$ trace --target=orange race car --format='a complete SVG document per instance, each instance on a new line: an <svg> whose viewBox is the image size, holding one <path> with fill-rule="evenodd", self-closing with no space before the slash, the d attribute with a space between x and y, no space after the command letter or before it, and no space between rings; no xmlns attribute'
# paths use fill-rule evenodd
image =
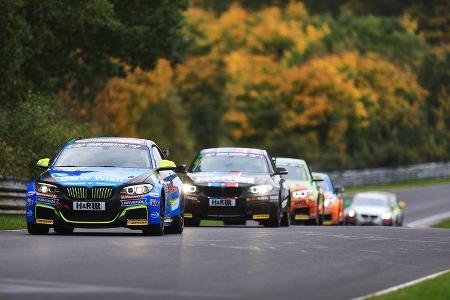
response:
<svg viewBox="0 0 450 300"><path fill-rule="evenodd" d="M288 174L282 176L286 181L289 186L290 192L290 216L293 223L318 224L322 224L323 214L323 194L319 192L318 181L322 181L321 177L314 178L309 168L304 160L288 158L275 158L275 162L277 167L287 168Z"/></svg>
<svg viewBox="0 0 450 300"><path fill-rule="evenodd" d="M320 190L324 195L324 208L323 225L340 225L344 224L345 219L344 210L344 201L341 195L344 191L343 187L339 186L334 186L333 182L328 174L322 173L318 173L312 172L313 176L322 178L323 182L320 182Z"/></svg>

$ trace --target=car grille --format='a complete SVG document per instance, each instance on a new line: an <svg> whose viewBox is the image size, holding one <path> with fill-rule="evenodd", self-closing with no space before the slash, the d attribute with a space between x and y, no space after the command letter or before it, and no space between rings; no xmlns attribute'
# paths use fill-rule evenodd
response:
<svg viewBox="0 0 450 300"><path fill-rule="evenodd" d="M105 200L111 198L113 192L113 188L111 187L95 187L91 188L83 187L67 187L66 189L68 197L72 199L89 199L87 198L96 199L100 199Z"/></svg>
<svg viewBox="0 0 450 300"><path fill-rule="evenodd" d="M240 197L243 192L243 188L237 187L201 187L201 192L207 197L228 197L232 198L236 197Z"/></svg>

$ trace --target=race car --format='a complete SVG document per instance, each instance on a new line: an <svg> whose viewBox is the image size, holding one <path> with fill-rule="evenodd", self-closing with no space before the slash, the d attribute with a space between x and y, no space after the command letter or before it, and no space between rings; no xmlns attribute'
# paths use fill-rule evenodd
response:
<svg viewBox="0 0 450 300"><path fill-rule="evenodd" d="M293 223L302 223L315 225L318 224L322 224L323 216L323 195L320 191L317 183L322 181L321 177L314 178L306 162L300 159L275 157L275 161L276 167L285 169L289 172L283 176L289 186L290 194L290 213Z"/></svg>
<svg viewBox="0 0 450 300"><path fill-rule="evenodd" d="M51 227L57 234L72 234L75 228L91 228L124 227L140 230L146 235L161 235L165 232L181 234L184 229L182 183L175 171L184 172L184 166L176 166L174 162L165 159L165 155L153 141L141 139L127 138L101 137L97 138L76 139L68 142L51 163L49 158L40 159L36 165L46 169L36 180L28 184L26 196L26 218L28 233L33 234L48 234Z"/></svg>
<svg viewBox="0 0 450 300"><path fill-rule="evenodd" d="M403 210L405 207L405 202L397 200L397 196L393 193L387 192L365 192L355 194L351 204L348 208L346 214L346 224L355 225L373 225L396 226L402 226L404 217Z"/></svg>
<svg viewBox="0 0 450 300"><path fill-rule="evenodd" d="M191 165L184 179L183 191L186 203L185 210L185 226L199 226L201 219L223 220L225 225L245 225L247 220L254 220L267 227L290 226L288 190L281 176L288 172L282 168L275 168L266 150L243 148L212 148L200 151Z"/></svg>
<svg viewBox="0 0 450 300"><path fill-rule="evenodd" d="M344 201L341 196L344 190L341 186L334 186L333 182L329 175L324 173L318 173L314 172L311 174L315 177L319 177L324 180L319 184L320 191L324 196L324 208L323 225L341 225L345 222L344 205Z"/></svg>

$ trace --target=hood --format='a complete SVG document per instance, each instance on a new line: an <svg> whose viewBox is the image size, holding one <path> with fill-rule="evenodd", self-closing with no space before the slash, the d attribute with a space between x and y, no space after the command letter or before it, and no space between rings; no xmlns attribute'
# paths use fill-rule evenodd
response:
<svg viewBox="0 0 450 300"><path fill-rule="evenodd" d="M40 180L49 182L53 182L63 186L72 186L76 185L91 186L118 186L127 183L139 183L146 182L153 173L153 171L148 169L132 168L90 167L83 167L79 168L58 168L50 169L41 175Z"/></svg>
<svg viewBox="0 0 450 300"><path fill-rule="evenodd" d="M207 185L210 183L232 183L237 184L241 186L250 186L254 185L265 184L270 181L270 174L260 174L241 172L197 172L195 173L188 173L187 175L190 180L195 184L202 185Z"/></svg>
<svg viewBox="0 0 450 300"><path fill-rule="evenodd" d="M307 189L308 189L312 188L310 183L308 182L310 181L298 180L286 180L286 182L292 192L293 191Z"/></svg>
<svg viewBox="0 0 450 300"><path fill-rule="evenodd" d="M355 210L357 214L375 215L380 216L385 212L389 212L391 211L388 207L380 206L352 206L351 208Z"/></svg>

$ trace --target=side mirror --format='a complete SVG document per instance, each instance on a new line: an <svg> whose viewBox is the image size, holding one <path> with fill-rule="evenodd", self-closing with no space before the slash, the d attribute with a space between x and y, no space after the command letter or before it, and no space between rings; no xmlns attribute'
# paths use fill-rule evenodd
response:
<svg viewBox="0 0 450 300"><path fill-rule="evenodd" d="M406 207L406 203L403 201L399 201L398 206L400 209L404 209Z"/></svg>
<svg viewBox="0 0 450 300"><path fill-rule="evenodd" d="M278 166L275 170L275 174L278 175L287 175L288 173L288 172L285 168L279 167Z"/></svg>
<svg viewBox="0 0 450 300"><path fill-rule="evenodd" d="M345 188L339 185L335 186L335 190L334 188L336 194L340 194L344 193L345 190L343 189Z"/></svg>
<svg viewBox="0 0 450 300"><path fill-rule="evenodd" d="M161 160L159 165L157 169L157 171L161 171L174 170L176 169L176 165L173 161L169 160Z"/></svg>
<svg viewBox="0 0 450 300"><path fill-rule="evenodd" d="M39 159L36 164L39 167L44 168L48 168L50 164L50 159L48 158L41 158L43 159Z"/></svg>
<svg viewBox="0 0 450 300"><path fill-rule="evenodd" d="M313 175L313 181L316 182L323 182L324 180L321 176L317 175Z"/></svg>

